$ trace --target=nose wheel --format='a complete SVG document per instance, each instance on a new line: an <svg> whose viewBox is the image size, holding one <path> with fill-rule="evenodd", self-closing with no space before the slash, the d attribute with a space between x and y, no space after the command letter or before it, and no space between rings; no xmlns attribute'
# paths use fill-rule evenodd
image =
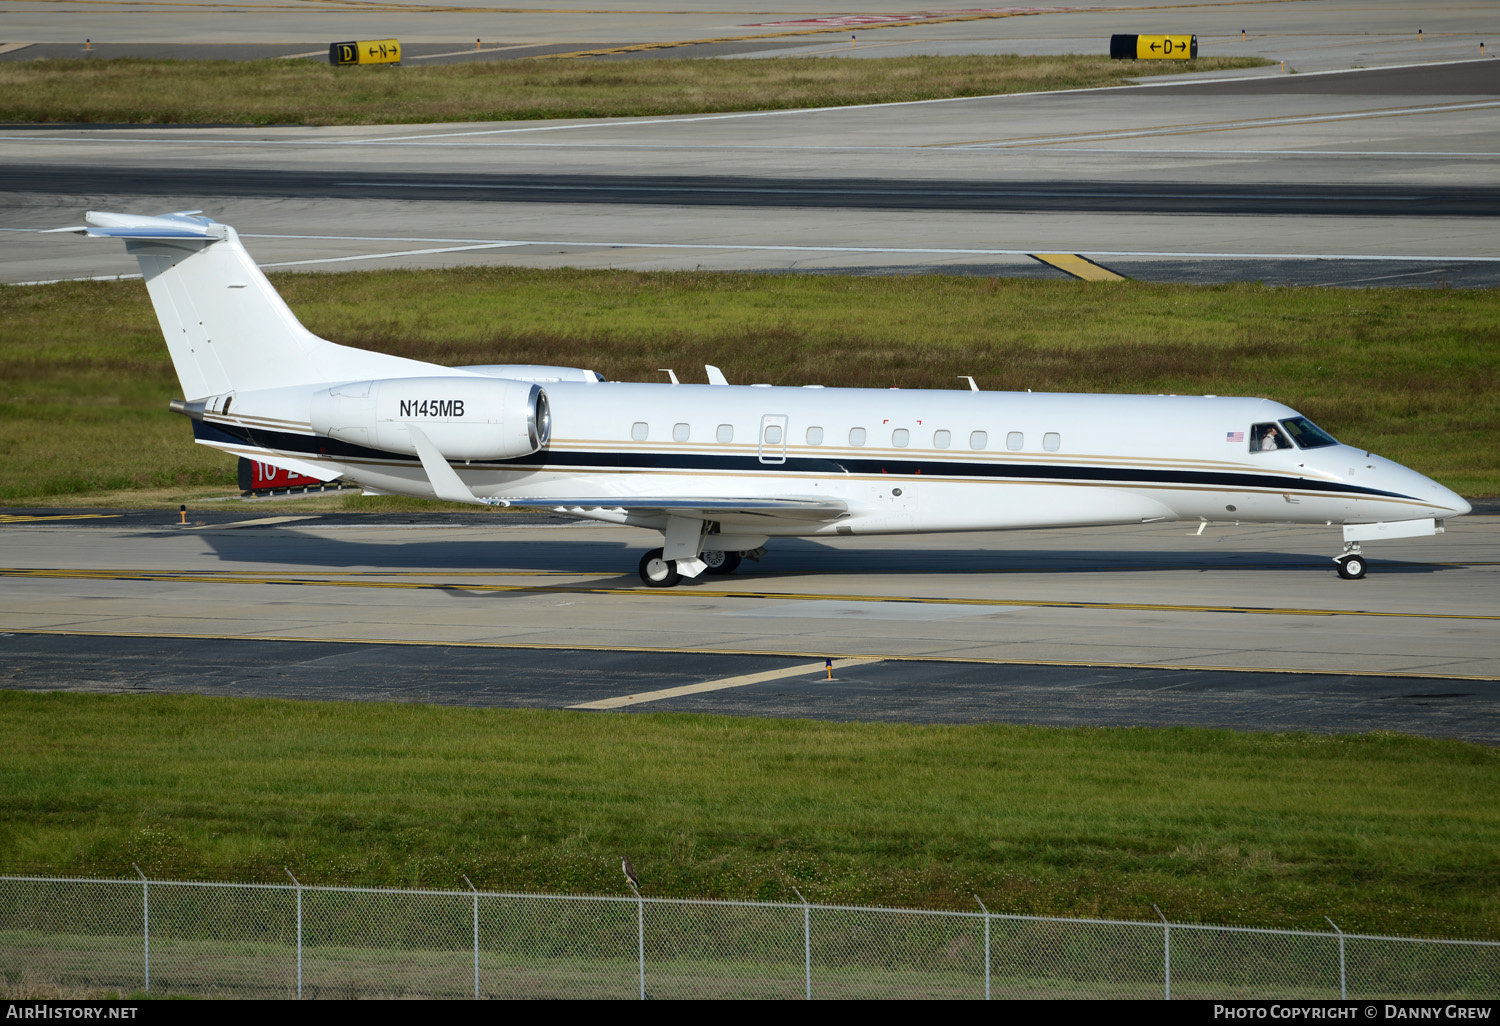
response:
<svg viewBox="0 0 1500 1026"><path fill-rule="evenodd" d="M1359 543L1346 543L1345 552L1340 556L1335 558L1339 577L1346 580L1357 580L1362 579L1366 576L1367 564L1359 548Z"/></svg>

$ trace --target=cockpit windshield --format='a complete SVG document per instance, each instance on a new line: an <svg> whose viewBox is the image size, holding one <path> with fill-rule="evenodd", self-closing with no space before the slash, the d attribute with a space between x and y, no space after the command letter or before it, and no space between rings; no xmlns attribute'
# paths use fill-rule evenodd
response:
<svg viewBox="0 0 1500 1026"><path fill-rule="evenodd" d="M1305 417L1287 418L1281 422L1286 434L1290 436L1300 449L1311 449L1338 444L1335 439Z"/></svg>

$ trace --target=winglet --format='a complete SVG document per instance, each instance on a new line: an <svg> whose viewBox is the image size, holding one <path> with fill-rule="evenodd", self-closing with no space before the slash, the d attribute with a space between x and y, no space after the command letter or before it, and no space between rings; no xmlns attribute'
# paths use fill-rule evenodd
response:
<svg viewBox="0 0 1500 1026"><path fill-rule="evenodd" d="M477 497L467 486L437 448L415 424L406 424L407 428L423 467L433 487L436 498L454 502L495 506L509 506L509 501L498 499Z"/></svg>

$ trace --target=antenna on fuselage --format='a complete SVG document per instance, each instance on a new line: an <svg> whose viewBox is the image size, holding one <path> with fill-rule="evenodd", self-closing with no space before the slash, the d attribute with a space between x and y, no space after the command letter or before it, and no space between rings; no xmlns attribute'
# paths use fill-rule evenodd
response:
<svg viewBox="0 0 1500 1026"><path fill-rule="evenodd" d="M669 368L659 368L658 370L667 374L672 385L677 385L679 382L674 370Z"/></svg>
<svg viewBox="0 0 1500 1026"><path fill-rule="evenodd" d="M972 376L966 375L960 375L957 377L961 380L967 380L971 391L979 392L980 390Z"/></svg>

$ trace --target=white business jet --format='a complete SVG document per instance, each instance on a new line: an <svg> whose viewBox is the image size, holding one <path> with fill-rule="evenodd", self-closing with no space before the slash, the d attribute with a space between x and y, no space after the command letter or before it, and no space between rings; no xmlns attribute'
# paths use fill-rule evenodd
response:
<svg viewBox="0 0 1500 1026"><path fill-rule="evenodd" d="M78 234L121 239L137 257L185 395L171 409L191 417L197 442L323 480L355 483L370 491L485 505L531 507L660 532L665 541L640 561L641 579L662 588L702 573L732 573L743 557L759 559L771 537L825 537L1191 521L1338 525L1344 546L1335 559L1340 577L1359 580L1367 572L1361 542L1439 534L1444 519L1470 512L1464 498L1408 468L1336 440L1290 407L1258 398L985 392L921 390L732 386L711 366L708 384L610 383L588 369L523 365L448 367L333 344L306 330L250 258L233 228L192 212L153 217L90 212Z"/></svg>

